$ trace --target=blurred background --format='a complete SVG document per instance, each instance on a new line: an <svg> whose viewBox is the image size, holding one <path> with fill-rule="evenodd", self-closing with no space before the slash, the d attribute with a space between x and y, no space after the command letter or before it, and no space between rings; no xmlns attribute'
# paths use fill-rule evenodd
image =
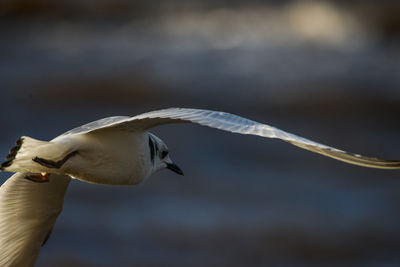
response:
<svg viewBox="0 0 400 267"><path fill-rule="evenodd" d="M0 0L0 150L4 156L20 135L28 135L38 139L48 140L74 127L106 116L131 115L172 106L212 109L239 114L323 143L354 152L387 158L400 159L400 106L400 2L395 0L375 1L258 1L178 0L166 1L144 0L129 1L125 0ZM36 266L400 266L400 173L396 171L373 170L349 165L319 156L278 141L231 134L192 125L168 125L153 130L169 144L171 156L185 172L184 178L163 170L137 187L108 187L73 181L68 190L63 211L48 242L42 250ZM10 174L0 173L2 183Z"/></svg>

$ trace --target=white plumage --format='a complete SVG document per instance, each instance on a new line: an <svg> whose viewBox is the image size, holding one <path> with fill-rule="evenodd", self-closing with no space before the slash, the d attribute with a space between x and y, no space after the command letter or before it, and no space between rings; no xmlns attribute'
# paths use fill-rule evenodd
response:
<svg viewBox="0 0 400 267"><path fill-rule="evenodd" d="M25 173L16 173L7 180L0 188L0 266L33 266L38 255L41 247L49 235L58 216L61 211L66 190L71 179L67 176L63 175L51 175L49 183L37 183L24 179Z"/></svg>
<svg viewBox="0 0 400 267"><path fill-rule="evenodd" d="M132 117L119 116L102 119L71 130L49 142L41 141L28 137L23 137L17 142L17 146L11 150L5 161L0 167L2 171L18 172L6 181L0 189L0 266L11 266L16 263L26 266L33 265L42 244L49 233L61 209L65 192L71 177L92 183L130 185L139 183L158 170L164 168L168 168L178 173L183 174L177 165L173 163L168 154L168 148L162 140L147 131L151 128L164 124L185 122L198 124L234 133L281 139L294 145L348 163L372 168L391 169L400 169L400 161L380 159L353 154L306 139L270 126L227 113L196 109L172 108L142 114Z"/></svg>

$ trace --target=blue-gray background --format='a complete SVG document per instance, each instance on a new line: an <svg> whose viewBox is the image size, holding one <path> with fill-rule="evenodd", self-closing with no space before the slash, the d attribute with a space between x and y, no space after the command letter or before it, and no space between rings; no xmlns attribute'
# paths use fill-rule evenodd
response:
<svg viewBox="0 0 400 267"><path fill-rule="evenodd" d="M0 150L3 156L21 134L47 140L73 127L110 115L131 115L171 106L204 108L228 111L279 127L299 135L343 149L368 155L400 159L399 121L400 109L400 4L396 1L306 1L172 1L2 0L0 4ZM307 152L278 141L230 134L193 125L169 125L153 130L169 144L172 158L186 171L184 178L163 170L137 187L108 187L73 181L67 193L64 208L49 241L42 250L37 266L345 266L398 266L400 262L400 173L396 171L373 170L348 165ZM1 173L3 182L10 174Z"/></svg>

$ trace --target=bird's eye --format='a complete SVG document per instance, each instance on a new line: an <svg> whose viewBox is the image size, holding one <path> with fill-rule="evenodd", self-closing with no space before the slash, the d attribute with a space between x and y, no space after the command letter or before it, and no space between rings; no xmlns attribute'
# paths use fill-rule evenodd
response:
<svg viewBox="0 0 400 267"><path fill-rule="evenodd" d="M168 155L168 151L164 150L166 151L162 151L161 154L161 159L163 159Z"/></svg>

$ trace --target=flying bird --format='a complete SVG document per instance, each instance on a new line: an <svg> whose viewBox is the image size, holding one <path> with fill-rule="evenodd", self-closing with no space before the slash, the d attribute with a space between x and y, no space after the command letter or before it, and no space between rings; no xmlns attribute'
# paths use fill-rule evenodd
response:
<svg viewBox="0 0 400 267"><path fill-rule="evenodd" d="M140 183L158 170L167 169L183 176L183 171L171 159L167 145L158 137L148 131L152 128L163 124L178 123L194 123L234 133L280 139L304 149L348 163L365 167L383 169L400 169L400 161L368 157L351 153L318 143L265 124L260 123L229 113L198 109L170 108L149 112L132 117L118 116L101 119L73 129L47 142L24 136L18 139L16 146L11 149L6 159L0 166L0 171L17 172L0 187L0 266L6 266L19 264L23 266L33 265L41 247L46 241L50 234L56 219L61 211L65 192L71 178L91 183L111 185L134 185Z"/></svg>

